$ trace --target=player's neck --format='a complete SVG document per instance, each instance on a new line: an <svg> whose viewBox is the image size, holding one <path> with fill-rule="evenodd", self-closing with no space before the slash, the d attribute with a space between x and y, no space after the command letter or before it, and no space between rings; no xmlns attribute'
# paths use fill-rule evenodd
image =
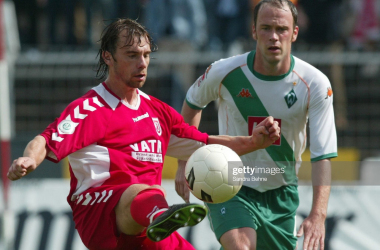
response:
<svg viewBox="0 0 380 250"><path fill-rule="evenodd" d="M256 54L254 61L253 66L254 71L266 76L279 76L287 73L289 70L291 66L291 60L290 56L286 57L286 59L282 61L275 63L268 62L268 61L264 59L265 58Z"/></svg>
<svg viewBox="0 0 380 250"><path fill-rule="evenodd" d="M108 79L105 82L108 88L117 96L122 100L128 103L129 105L134 106L137 104L138 100L138 95L137 88L133 88L128 86L124 84L116 84Z"/></svg>

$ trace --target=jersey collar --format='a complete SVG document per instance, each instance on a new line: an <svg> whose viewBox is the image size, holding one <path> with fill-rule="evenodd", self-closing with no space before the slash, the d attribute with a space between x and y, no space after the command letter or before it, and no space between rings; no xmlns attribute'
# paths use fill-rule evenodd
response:
<svg viewBox="0 0 380 250"><path fill-rule="evenodd" d="M136 90L138 95L137 99L138 97L137 104L133 106L122 100L109 89L107 85L106 86L105 81L92 89L97 92L99 96L101 96L104 101L105 101L114 111L120 102L127 107L133 110L138 110L139 107L141 103L140 92L139 90Z"/></svg>
<svg viewBox="0 0 380 250"><path fill-rule="evenodd" d="M291 56L291 63L289 71L285 74L284 74L277 76L267 76L259 73L253 69L255 55L256 53L255 49L248 54L247 61L247 65L250 70L255 76L261 80L268 81L276 81L284 79L287 76L293 71L294 67L294 58L292 54Z"/></svg>

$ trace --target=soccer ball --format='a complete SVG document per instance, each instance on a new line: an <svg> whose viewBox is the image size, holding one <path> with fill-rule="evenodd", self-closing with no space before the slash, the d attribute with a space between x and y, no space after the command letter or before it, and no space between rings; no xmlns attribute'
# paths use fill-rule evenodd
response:
<svg viewBox="0 0 380 250"><path fill-rule="evenodd" d="M234 171L234 181L232 178L232 170L243 166L240 157L231 149L225 146L216 144L210 144L202 147L196 150L190 157L187 162L185 169L185 176L189 189L195 197L205 202L212 203L222 203L234 197L240 189L243 183L244 174L238 173L235 175L238 171Z"/></svg>

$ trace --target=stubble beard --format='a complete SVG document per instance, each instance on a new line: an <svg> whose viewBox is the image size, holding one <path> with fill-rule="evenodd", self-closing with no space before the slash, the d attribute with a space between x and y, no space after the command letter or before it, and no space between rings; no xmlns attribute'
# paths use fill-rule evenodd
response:
<svg viewBox="0 0 380 250"><path fill-rule="evenodd" d="M126 85L129 87L134 88L140 88L144 86L145 82L146 81L140 82L136 82L128 81L127 83L126 81Z"/></svg>

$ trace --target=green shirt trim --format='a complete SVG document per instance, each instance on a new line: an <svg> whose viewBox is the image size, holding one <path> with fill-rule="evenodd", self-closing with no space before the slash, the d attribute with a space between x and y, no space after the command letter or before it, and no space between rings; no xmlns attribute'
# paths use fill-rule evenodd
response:
<svg viewBox="0 0 380 250"><path fill-rule="evenodd" d="M191 103L186 99L188 98L185 99L187 104L191 109L198 110L202 110L205 108L201 108Z"/></svg>
<svg viewBox="0 0 380 250"><path fill-rule="evenodd" d="M256 53L256 51L254 50L250 52L247 58L247 65L251 72L258 78L265 81L276 81L284 79L287 76L293 71L295 63L294 58L291 54L291 63L289 71L285 74L284 74L277 76L267 76L259 73L253 69L255 55Z"/></svg>
<svg viewBox="0 0 380 250"><path fill-rule="evenodd" d="M326 159L333 158L337 157L339 155L336 152L335 153L331 153L327 154L317 157L311 159L311 162L314 162Z"/></svg>

